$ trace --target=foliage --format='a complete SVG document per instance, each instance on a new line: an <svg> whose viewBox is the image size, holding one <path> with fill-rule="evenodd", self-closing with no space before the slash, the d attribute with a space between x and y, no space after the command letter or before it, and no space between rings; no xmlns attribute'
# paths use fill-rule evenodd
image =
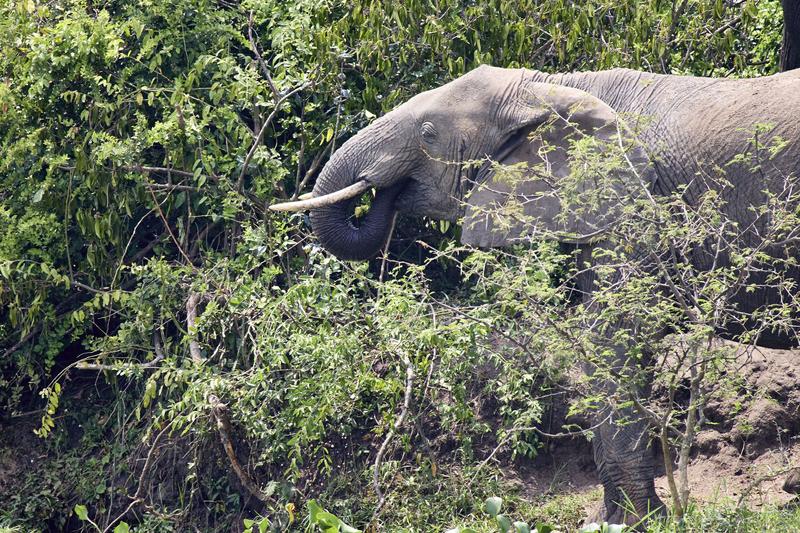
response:
<svg viewBox="0 0 800 533"><path fill-rule="evenodd" d="M8 0L0 5L0 342L0 403L10 415L44 407L37 434L65 443L56 460L21 480L17 499L2 502L3 514L30 527L65 526L76 504L103 529L126 497L170 489L168 501L148 501L150 511L137 514L138 530L184 529L192 522L225 524L255 507L278 522L290 519L289 505L314 497L353 524L366 523L374 509L373 470L388 493L384 528L415 530L471 514L486 495L508 489L495 465L477 466L494 448L505 458L536 456L546 397L571 361L561 352L543 353L544 336L527 338L532 318L520 315L525 300L560 301L553 282L564 276L562 253L546 245L493 254L463 249L452 243L458 230L401 226L400 236L423 233L427 246L393 249L388 271L378 262L360 265L341 264L313 245L304 216L277 217L264 212L267 203L306 191L332 150L354 132L411 95L449 80L482 63L565 71L623 66L694 74L751 76L776 70L778 31L772 24L779 2L671 2L458 1L346 2L340 0L109 2ZM66 422L63 415L76 402L64 398L87 373L110 385L113 413L85 414L83 428ZM258 507L220 449L211 396L227 405L235 434L235 453L271 503ZM408 367L415 375L409 420L391 442L386 461L374 466L375 452L401 413ZM118 475L128 478L125 497L96 487ZM405 509L411 496L440 503L429 510ZM155 478L155 473L182 477L178 484ZM77 439L81 451L65 451Z"/></svg>

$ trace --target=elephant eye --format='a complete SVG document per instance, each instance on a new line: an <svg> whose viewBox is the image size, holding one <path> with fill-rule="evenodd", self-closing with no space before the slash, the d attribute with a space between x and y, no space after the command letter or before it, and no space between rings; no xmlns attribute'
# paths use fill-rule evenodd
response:
<svg viewBox="0 0 800 533"><path fill-rule="evenodd" d="M421 126L420 131L423 138L424 139L429 142L433 141L437 136L438 134L435 128L431 122L424 122Z"/></svg>

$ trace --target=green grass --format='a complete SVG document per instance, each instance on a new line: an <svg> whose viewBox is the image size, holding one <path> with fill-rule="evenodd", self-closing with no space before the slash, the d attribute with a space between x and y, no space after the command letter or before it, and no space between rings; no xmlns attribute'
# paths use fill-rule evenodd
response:
<svg viewBox="0 0 800 533"><path fill-rule="evenodd" d="M738 509L732 501L721 501L716 503L691 506L683 522L679 522L670 517L662 521L655 521L650 524L645 533L749 533L778 532L784 533L800 531L800 507L789 507L765 506L756 510ZM562 532L577 531L584 519L584 511L598 501L601 495L599 489L588 493L556 495L526 503L513 497L504 503L504 512L513 520L524 520L533 527L537 522L548 524ZM454 521L450 527L469 528L479 533L495 533L499 531L495 521L481 512ZM409 533L426 530L426 528L401 530ZM414 502L407 502L412 507Z"/></svg>
<svg viewBox="0 0 800 533"><path fill-rule="evenodd" d="M780 508L776 506L765 506L758 510L738 509L731 503L723 503L703 505L691 505L682 525L673 520L651 524L647 531L649 533L703 533L707 532L722 533L789 532L800 531L800 508L796 507Z"/></svg>

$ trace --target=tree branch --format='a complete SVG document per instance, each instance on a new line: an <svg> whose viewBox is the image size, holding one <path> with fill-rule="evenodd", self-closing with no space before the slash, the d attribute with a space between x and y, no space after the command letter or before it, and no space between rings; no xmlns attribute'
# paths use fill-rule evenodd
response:
<svg viewBox="0 0 800 533"><path fill-rule="evenodd" d="M202 364L203 359L199 344L196 339L196 330L197 306L200 300L200 295L192 291L186 301L187 325L187 330L189 338L189 349L192 362L198 365Z"/></svg>
<svg viewBox="0 0 800 533"><path fill-rule="evenodd" d="M221 442L234 472L244 487L255 497L260 501L266 503L271 502L271 498L261 491L254 481L242 467L237 458L231 437L232 430L228 414L227 405L221 402L215 395L211 395L209 399L220 437Z"/></svg>
<svg viewBox="0 0 800 533"><path fill-rule="evenodd" d="M248 21L248 36L251 47L264 76L272 92L276 105L280 102L280 94L274 83L269 70L259 51L259 49L253 33L253 11L250 11Z"/></svg>
<svg viewBox="0 0 800 533"><path fill-rule="evenodd" d="M281 96L276 102L274 108L262 126L255 138L252 145L245 158L242 165L242 169L236 183L235 190L240 193L249 164L252 159L262 140L267 128L279 111L281 106L289 97L306 88L308 84L304 83Z"/></svg>
<svg viewBox="0 0 800 533"><path fill-rule="evenodd" d="M371 519L370 523L374 522L385 504L385 496L380 487L380 470L383 459L389 444L391 440L403 424L407 415L411 403L413 383L415 376L413 365L408 357L404 357L403 360L406 366L406 377L404 401L399 415L395 422L387 434L379 449L374 463L373 474L373 483L374 489L378 498L378 503Z"/></svg>

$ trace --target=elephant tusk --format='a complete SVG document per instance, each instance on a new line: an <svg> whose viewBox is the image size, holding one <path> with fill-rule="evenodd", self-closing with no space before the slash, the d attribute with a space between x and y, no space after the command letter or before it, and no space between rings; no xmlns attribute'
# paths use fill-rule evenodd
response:
<svg viewBox="0 0 800 533"><path fill-rule="evenodd" d="M310 192L303 194L298 197L298 200L306 200L314 197L313 194L313 192Z"/></svg>
<svg viewBox="0 0 800 533"><path fill-rule="evenodd" d="M298 201L275 204L268 207L272 211L301 211L309 209L314 209L327 206L359 196L368 190L372 187L366 180L360 180L354 184L332 193L317 197L313 197Z"/></svg>

